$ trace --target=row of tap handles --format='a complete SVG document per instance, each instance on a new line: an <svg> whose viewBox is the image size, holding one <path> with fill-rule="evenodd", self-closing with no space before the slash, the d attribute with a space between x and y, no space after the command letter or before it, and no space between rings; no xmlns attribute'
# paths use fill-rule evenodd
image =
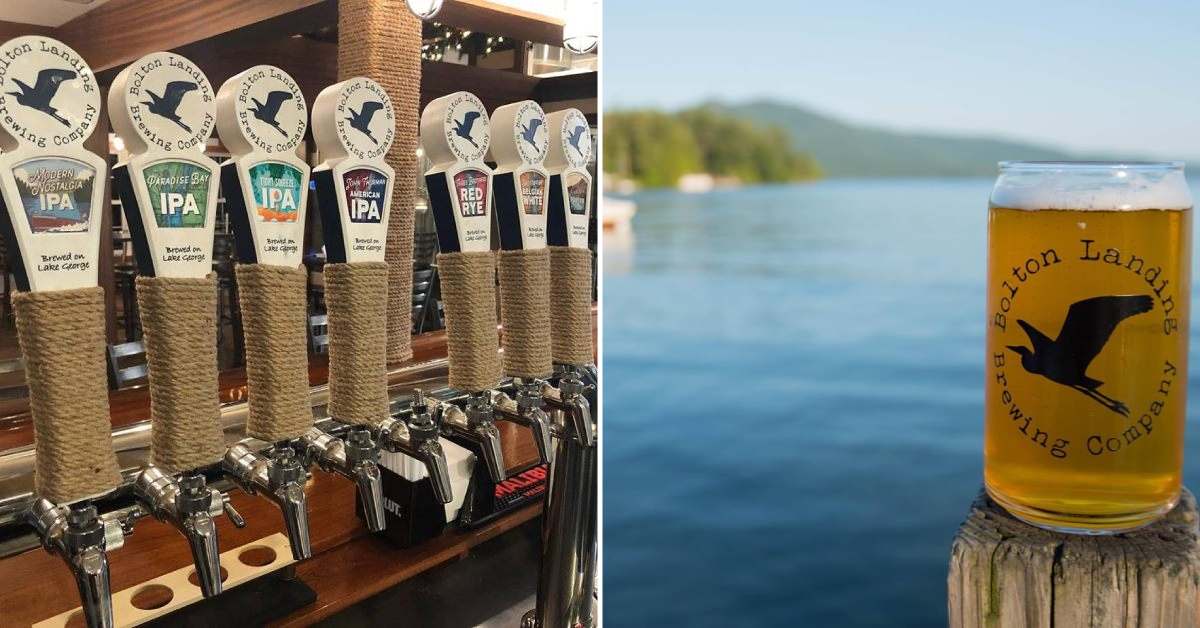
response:
<svg viewBox="0 0 1200 628"><path fill-rule="evenodd" d="M175 474L150 464L138 470L126 486L105 497L132 495L133 501L101 513L94 498L61 505L37 496L26 515L47 549L58 555L73 569L89 626L113 626L107 552L120 548L140 518L151 517L174 526L186 539L194 561L199 587L206 598L222 593L217 521L223 514L238 528L247 524L231 503L230 492L210 483L226 478L249 494L265 497L279 508L295 560L309 559L313 554L305 487L313 465L354 483L367 529L375 533L386 527L380 464L380 451L403 453L425 465L435 498L447 505L454 497L442 437L475 450L493 483L505 481L507 472L497 420L514 422L531 430L541 461L549 464L555 456L555 439L566 439L589 448L597 438L587 396L591 390L584 380L596 381L592 367L557 365L547 379L515 379L497 388L442 399L414 390L408 408L385 415L370 425L343 425L335 415L319 427L315 424L297 438L268 444L249 437L226 448L220 462ZM467 115L454 132L476 148ZM379 164L387 148L358 139L341 139L348 151L356 141L377 151ZM259 121L280 128L274 118L261 103L252 113ZM455 140L447 130L447 155ZM483 148L470 162L482 164ZM269 78L284 74L280 71L264 73ZM579 157L586 161L585 153L575 144Z"/></svg>

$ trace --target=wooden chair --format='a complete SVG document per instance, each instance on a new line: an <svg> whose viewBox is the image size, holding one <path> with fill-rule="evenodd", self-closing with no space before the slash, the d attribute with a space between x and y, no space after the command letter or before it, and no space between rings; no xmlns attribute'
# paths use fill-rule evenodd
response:
<svg viewBox="0 0 1200 628"><path fill-rule="evenodd" d="M309 352L315 354L323 354L328 352L329 339L328 336L328 314L317 314L309 317Z"/></svg>
<svg viewBox="0 0 1200 628"><path fill-rule="evenodd" d="M108 346L108 376L110 389L115 390L123 388L133 383L148 377L148 366L146 358L144 345L142 341L137 341L117 344Z"/></svg>

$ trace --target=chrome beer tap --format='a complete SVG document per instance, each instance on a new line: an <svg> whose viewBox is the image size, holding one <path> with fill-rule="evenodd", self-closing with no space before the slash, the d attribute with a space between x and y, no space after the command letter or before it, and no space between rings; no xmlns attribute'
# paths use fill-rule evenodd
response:
<svg viewBox="0 0 1200 628"><path fill-rule="evenodd" d="M469 441L475 444L482 453L491 479L498 484L508 478L501 445L500 433L494 423L495 409L492 403L490 390L471 394L466 403L465 410L451 404L443 404L441 428L442 434L452 439Z"/></svg>
<svg viewBox="0 0 1200 628"><path fill-rule="evenodd" d="M283 516L289 538L293 556L297 560L309 559L312 555L305 487L307 471L293 448L287 445L282 445L271 448L266 456L253 451L243 443L237 443L228 448L221 466L246 493L264 495L278 506Z"/></svg>
<svg viewBox="0 0 1200 628"><path fill-rule="evenodd" d="M552 462L554 454L553 438L554 425L550 416L545 410L542 389L545 383L538 379L524 380L514 379L515 400L501 391L492 391L492 399L496 419L509 421L530 429L537 445L541 461L548 464Z"/></svg>
<svg viewBox="0 0 1200 628"><path fill-rule="evenodd" d="M76 581L87 626L108 628L114 626L107 552L122 547L125 533L119 520L99 516L95 507L87 503L64 506L58 506L40 497L31 506L27 514L28 521L36 530L45 548L63 559L71 569Z"/></svg>
<svg viewBox="0 0 1200 628"><path fill-rule="evenodd" d="M436 497L443 503L451 503L453 495L445 453L439 441L440 428L436 414L427 402L423 390L417 389L413 393L411 409L408 419L404 420L394 417L389 417L378 426L380 444L389 451L403 453L423 463L426 467Z"/></svg>
<svg viewBox="0 0 1200 628"><path fill-rule="evenodd" d="M138 474L134 482L134 494L140 505L157 519L172 525L186 537L189 543L200 585L204 597L212 597L222 592L218 537L214 519L224 512L237 527L244 527L245 522L228 501L228 497L217 490L208 487L204 476L199 473L186 473L178 480L150 464Z"/></svg>
<svg viewBox="0 0 1200 628"><path fill-rule="evenodd" d="M567 436L574 439L583 446L593 446L596 442L596 429L592 418L591 405L587 396L594 391L594 387L584 384L581 377L587 375L582 373L575 367L564 365L555 365L555 370L559 377L559 383L557 388L546 386L544 390L558 392L544 395L543 399L551 409L563 412L565 419L560 436Z"/></svg>
<svg viewBox="0 0 1200 628"><path fill-rule="evenodd" d="M325 471L335 473L354 482L363 506L364 517L369 531L376 532L384 530L386 526L382 492L382 476L378 466L379 448L367 426L353 426L346 434L345 440L326 433L317 427L313 427L301 437L300 441L304 446L307 460L315 462Z"/></svg>

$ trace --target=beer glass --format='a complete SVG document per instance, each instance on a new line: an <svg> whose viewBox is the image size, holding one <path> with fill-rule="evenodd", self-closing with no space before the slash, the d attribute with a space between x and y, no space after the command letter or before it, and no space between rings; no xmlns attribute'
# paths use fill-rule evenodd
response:
<svg viewBox="0 0 1200 628"><path fill-rule="evenodd" d="M1177 502L1181 485L1186 405L1192 202L1180 163L1002 162L989 204L985 422L985 485L990 496L1016 517L1039 527L1084 534L1116 533L1147 525L1168 512Z"/></svg>

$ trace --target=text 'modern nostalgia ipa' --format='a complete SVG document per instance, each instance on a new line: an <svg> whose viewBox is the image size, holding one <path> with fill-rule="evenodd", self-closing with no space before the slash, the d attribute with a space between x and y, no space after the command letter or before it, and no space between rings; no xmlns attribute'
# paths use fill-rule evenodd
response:
<svg viewBox="0 0 1200 628"><path fill-rule="evenodd" d="M1178 499L1181 483L1186 403L1192 202L1180 163L1066 163L1002 162L989 207L985 453L985 483L990 496L1017 517L1041 527L1080 533L1113 533L1146 525L1169 511Z"/></svg>

